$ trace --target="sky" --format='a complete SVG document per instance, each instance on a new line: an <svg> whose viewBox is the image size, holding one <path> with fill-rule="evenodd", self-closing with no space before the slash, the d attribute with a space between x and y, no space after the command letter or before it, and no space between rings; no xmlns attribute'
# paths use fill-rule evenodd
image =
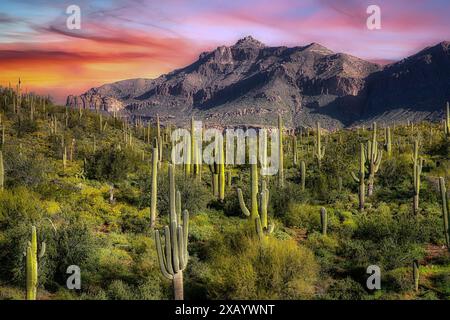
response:
<svg viewBox="0 0 450 320"><path fill-rule="evenodd" d="M343 52L376 62L387 63L399 60L426 47L450 39L450 0L338 0L188 0L0 0L0 85L15 84L20 76L25 90L51 95L59 103L64 103L67 94L79 94L93 87L120 80L132 78L153 78L194 62L201 52L213 49L221 45L232 45L239 39L249 35L270 46L299 46L316 42L336 52ZM381 30L368 30L366 23L369 14L365 11L369 5L378 5L381 11ZM68 30L66 23L68 16L66 9L71 5L77 5L81 10L81 30Z"/></svg>

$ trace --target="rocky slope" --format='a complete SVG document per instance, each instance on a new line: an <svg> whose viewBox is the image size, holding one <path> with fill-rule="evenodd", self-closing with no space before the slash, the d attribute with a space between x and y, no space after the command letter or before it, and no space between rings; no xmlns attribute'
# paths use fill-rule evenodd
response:
<svg viewBox="0 0 450 320"><path fill-rule="evenodd" d="M426 49L407 59L385 67L346 54L336 53L316 43L301 47L268 47L251 37L245 37L232 46L222 46L210 52L203 52L193 64L155 79L136 79L126 80L93 88L79 96L68 96L67 105L74 107L95 108L111 112L118 111L124 115L152 120L158 113L162 120L177 124L186 123L191 116L219 125L256 125L273 124L278 113L282 114L288 126L312 126L318 119L329 129L377 120L389 122L393 120L400 121L438 118L445 102L450 99L450 65L449 42L444 42L434 47Z"/></svg>

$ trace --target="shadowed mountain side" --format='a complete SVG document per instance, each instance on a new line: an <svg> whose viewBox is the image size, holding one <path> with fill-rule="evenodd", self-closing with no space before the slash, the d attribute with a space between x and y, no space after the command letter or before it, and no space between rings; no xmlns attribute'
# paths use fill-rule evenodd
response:
<svg viewBox="0 0 450 320"><path fill-rule="evenodd" d="M92 89L79 96L68 96L67 105L82 108L91 108L118 112L124 116L137 117L152 121L159 114L163 123L167 121L179 125L187 124L191 115L217 125L262 125L275 124L277 114L281 114L289 127L311 126L319 119L325 128L348 127L376 118L385 122L427 119L436 120L441 117L443 106L450 98L450 66L449 42L443 42L433 47L427 48L404 60L384 67L343 53L336 53L316 43L301 47L268 47L251 37L245 37L232 46L221 46L212 51L200 54L199 59L190 65L154 79L134 79L121 81Z"/></svg>

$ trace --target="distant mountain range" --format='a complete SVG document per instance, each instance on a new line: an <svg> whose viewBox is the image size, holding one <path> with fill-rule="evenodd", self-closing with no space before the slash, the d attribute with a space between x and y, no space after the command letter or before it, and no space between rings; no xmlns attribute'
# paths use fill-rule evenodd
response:
<svg viewBox="0 0 450 320"><path fill-rule="evenodd" d="M312 126L318 120L328 129L353 126L375 121L384 123L441 119L446 101L450 101L450 42L441 42L399 62L383 66L346 54L334 52L316 43L300 47L269 47L249 36L240 40L232 46L221 46L212 51L202 53L196 61L190 65L154 79L133 79L121 81L94 88L79 96L68 96L67 106L97 109L110 112L115 111L127 117L141 117L152 122L158 113L162 121L180 125L185 123L193 116L210 124L221 125L263 125L275 123L277 114L281 113L288 127Z"/></svg>

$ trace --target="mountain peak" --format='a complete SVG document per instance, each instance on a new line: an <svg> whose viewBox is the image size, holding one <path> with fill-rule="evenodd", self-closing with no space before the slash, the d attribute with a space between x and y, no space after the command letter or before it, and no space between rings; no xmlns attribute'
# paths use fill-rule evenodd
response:
<svg viewBox="0 0 450 320"><path fill-rule="evenodd" d="M234 46L235 47L248 47L261 48L265 47L265 44L255 39L251 36L247 36L243 38L238 40Z"/></svg>
<svg viewBox="0 0 450 320"><path fill-rule="evenodd" d="M327 54L331 54L335 53L331 50L317 43L314 42L306 46L306 48L307 50L319 52Z"/></svg>

